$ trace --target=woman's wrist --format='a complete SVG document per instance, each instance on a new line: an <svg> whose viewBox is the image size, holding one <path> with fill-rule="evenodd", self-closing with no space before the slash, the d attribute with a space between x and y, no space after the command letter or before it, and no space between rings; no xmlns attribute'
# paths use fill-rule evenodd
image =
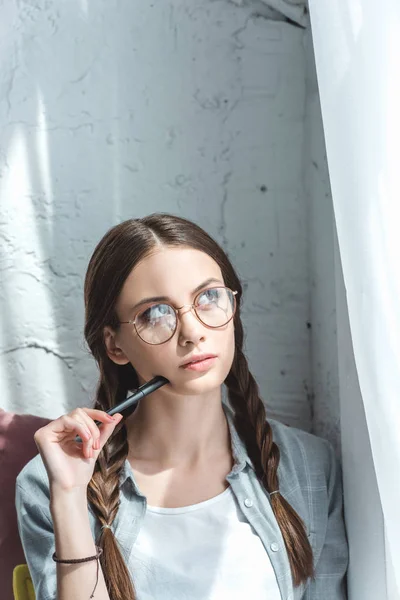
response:
<svg viewBox="0 0 400 600"><path fill-rule="evenodd" d="M76 488L69 490L62 489L58 487L50 486L50 510L53 520L57 521L60 517L65 521L68 517L75 518L80 515L88 517L87 498L87 488Z"/></svg>
<svg viewBox="0 0 400 600"><path fill-rule="evenodd" d="M62 487L57 484L50 484L50 503L53 503L59 501L65 502L77 500L81 500L86 499L87 495L87 486L82 487L66 488Z"/></svg>
<svg viewBox="0 0 400 600"><path fill-rule="evenodd" d="M89 513L87 503L86 490L78 490L67 492L58 490L54 490L50 504L50 510L53 523L55 538L55 547L58 558L79 558L93 554L94 544L94 540L90 525Z"/></svg>

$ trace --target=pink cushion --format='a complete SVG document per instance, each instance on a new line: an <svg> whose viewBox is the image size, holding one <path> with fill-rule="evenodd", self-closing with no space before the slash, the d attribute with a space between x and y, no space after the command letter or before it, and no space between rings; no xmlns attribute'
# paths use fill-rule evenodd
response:
<svg viewBox="0 0 400 600"><path fill-rule="evenodd" d="M0 408L0 580L2 584L1 600L13 600L12 579L13 570L16 565L26 563L25 557L19 537L15 507L15 485L16 477L22 469L38 452L33 436L38 429L49 423L50 419L29 415L22 415L6 412Z"/></svg>

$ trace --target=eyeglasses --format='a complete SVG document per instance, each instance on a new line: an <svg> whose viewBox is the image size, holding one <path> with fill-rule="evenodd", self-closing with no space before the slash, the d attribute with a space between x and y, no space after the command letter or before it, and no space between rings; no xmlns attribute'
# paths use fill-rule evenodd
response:
<svg viewBox="0 0 400 600"><path fill-rule="evenodd" d="M219 286L205 289L195 296L194 303L177 308L166 303L154 303L146 306L131 320L118 323L123 324L133 324L138 335L144 342L154 345L165 343L173 337L177 328L180 309L187 307L191 309L202 324L211 329L222 327L232 320L236 311L236 297L237 291L233 291L226 287Z"/></svg>

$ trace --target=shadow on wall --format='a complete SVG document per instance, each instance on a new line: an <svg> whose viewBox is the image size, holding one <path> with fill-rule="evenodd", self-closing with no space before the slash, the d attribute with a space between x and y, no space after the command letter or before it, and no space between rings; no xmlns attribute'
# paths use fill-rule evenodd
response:
<svg viewBox="0 0 400 600"><path fill-rule="evenodd" d="M35 5L19 7L9 34L9 57L3 57L4 64L8 63L5 101L2 105L3 137L2 175L0 191L5 220L1 225L3 274L2 297L2 311L5 362L2 380L7 382L13 410L27 411L27 399L40 387L44 394L35 412L49 414L54 403L49 392L53 388L59 389L61 401L64 390L68 389L68 400L77 406L88 389L82 382L87 378L89 363L83 352L82 331L83 301L83 274L94 241L115 218L112 198L99 209L96 171L101 167L97 160L94 118L79 99L85 88L77 89L77 83L87 77L92 65L88 65L89 56L76 51L89 26L79 13L71 21L72 7L67 15L61 15L55 3L42 11ZM69 26L62 32L59 27L62 16L69 18ZM45 370L52 385L38 379ZM70 26L76 37L68 36ZM76 352L77 345L81 349L80 356Z"/></svg>

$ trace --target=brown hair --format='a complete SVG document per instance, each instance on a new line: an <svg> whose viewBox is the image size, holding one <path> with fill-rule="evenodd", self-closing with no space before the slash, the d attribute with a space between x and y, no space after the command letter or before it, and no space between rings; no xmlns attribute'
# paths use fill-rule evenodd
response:
<svg viewBox="0 0 400 600"><path fill-rule="evenodd" d="M144 218L127 220L110 229L96 247L89 263L84 285L85 311L85 336L87 344L99 367L100 375L94 408L108 410L139 385L137 375L132 364L116 365L107 355L102 330L107 324L116 330L119 326L115 306L125 280L135 266L158 246L185 246L205 252L214 259L220 268L226 285L237 292L237 311L234 319L235 341L235 353L231 370L224 383L227 387L230 402L235 413L234 424L254 464L258 478L269 493L279 488L277 472L280 458L279 449L273 439L271 427L267 420L264 406L255 380L251 374L243 350L243 329L240 316L242 286L227 256L217 243L201 228L188 220L168 214L153 214ZM126 427L120 423L98 457L93 475L88 487L88 500L102 525L111 525L117 515L119 504L119 477L128 453ZM273 494L270 498L272 508L282 533L290 563L293 583L296 587L314 575L313 554L302 520L281 494ZM98 544L103 548L101 562L110 600L134 600L136 596L133 583L111 528L103 528Z"/></svg>

